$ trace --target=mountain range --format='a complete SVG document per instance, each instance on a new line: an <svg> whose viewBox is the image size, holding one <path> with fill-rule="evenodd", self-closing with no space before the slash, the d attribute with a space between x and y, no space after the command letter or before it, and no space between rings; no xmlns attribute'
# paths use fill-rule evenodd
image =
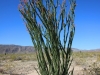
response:
<svg viewBox="0 0 100 75"><path fill-rule="evenodd" d="M14 45L0 45L0 51L1 55L3 53L26 53L35 52L35 51L34 47L30 46L26 46Z"/></svg>
<svg viewBox="0 0 100 75"><path fill-rule="evenodd" d="M27 46L13 45L4 45L0 44L0 54L9 53L29 53L36 52L35 48L32 46ZM74 52L81 51L92 51L90 52L96 51L100 51L100 49L96 49L86 50L81 50L76 48L72 48L72 49Z"/></svg>

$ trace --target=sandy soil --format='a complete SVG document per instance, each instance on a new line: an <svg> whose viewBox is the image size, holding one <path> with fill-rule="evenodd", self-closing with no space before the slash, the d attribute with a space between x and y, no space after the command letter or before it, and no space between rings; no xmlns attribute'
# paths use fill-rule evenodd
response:
<svg viewBox="0 0 100 75"><path fill-rule="evenodd" d="M12 61L14 62L4 61L6 62L2 62L1 65L0 69L4 69L4 73L0 74L1 75L38 75L37 70L36 72L35 68L38 69L37 66L37 61L23 61L25 62L19 61ZM78 66L74 64L73 63L74 69L74 73L75 71L74 75L78 75L79 72L80 74L83 69L82 66ZM3 65L3 66L2 67L2 65Z"/></svg>

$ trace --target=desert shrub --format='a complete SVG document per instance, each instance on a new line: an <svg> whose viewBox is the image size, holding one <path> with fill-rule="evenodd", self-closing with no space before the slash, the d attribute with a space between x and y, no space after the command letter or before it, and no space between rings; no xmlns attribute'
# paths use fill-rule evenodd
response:
<svg viewBox="0 0 100 75"><path fill-rule="evenodd" d="M100 62L100 55L97 55L97 62Z"/></svg>
<svg viewBox="0 0 100 75"><path fill-rule="evenodd" d="M22 60L22 58L20 57L15 57L17 58L13 59L17 61L18 60Z"/></svg>
<svg viewBox="0 0 100 75"><path fill-rule="evenodd" d="M4 73L4 69L0 68L0 73Z"/></svg>
<svg viewBox="0 0 100 75"><path fill-rule="evenodd" d="M73 74L73 71L69 71L72 61L71 56L72 52L71 48L74 35L75 31L74 19L75 15L74 10L75 10L76 2L75 0L69 0L69 4L68 4L70 7L68 12L67 14L66 3L67 3L66 0L63 0L62 5L60 0L22 0L20 1L19 10L22 16L28 31L30 35L34 46L37 51L37 57L39 69L40 74L43 75L68 75ZM60 12L58 11L60 8ZM62 39L64 40L61 40Z"/></svg>

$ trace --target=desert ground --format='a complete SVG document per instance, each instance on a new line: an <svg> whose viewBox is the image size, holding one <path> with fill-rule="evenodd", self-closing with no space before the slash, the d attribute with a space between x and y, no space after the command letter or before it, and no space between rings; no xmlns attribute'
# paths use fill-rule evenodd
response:
<svg viewBox="0 0 100 75"><path fill-rule="evenodd" d="M38 75L37 70L38 72L38 63L36 58L36 54L34 53L30 53L32 54L5 54L7 55L3 54L0 54L0 75ZM97 72L99 73L100 69L99 71L100 67L99 69L100 61L100 52L75 52L72 54L73 60L71 67L71 70L74 66L74 75L100 75L100 74L96 74Z"/></svg>

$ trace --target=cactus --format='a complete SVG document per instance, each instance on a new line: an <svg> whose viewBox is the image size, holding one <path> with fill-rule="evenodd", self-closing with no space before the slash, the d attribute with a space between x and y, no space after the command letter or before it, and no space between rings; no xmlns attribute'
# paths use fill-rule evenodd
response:
<svg viewBox="0 0 100 75"><path fill-rule="evenodd" d="M74 10L75 10L76 2L75 0L69 0L70 9L69 10L67 14L66 0L63 0L62 4L60 1L61 0L20 0L19 9L20 12L23 18L23 20L27 28L32 40L33 44L33 45L37 51L36 54L37 54L37 58L38 62L39 70L38 74L41 75L73 75L73 70L69 71L69 69L71 65L72 61L71 56L72 52L71 48L74 35L75 31L74 19L75 15ZM60 9L60 12L57 11Z"/></svg>

